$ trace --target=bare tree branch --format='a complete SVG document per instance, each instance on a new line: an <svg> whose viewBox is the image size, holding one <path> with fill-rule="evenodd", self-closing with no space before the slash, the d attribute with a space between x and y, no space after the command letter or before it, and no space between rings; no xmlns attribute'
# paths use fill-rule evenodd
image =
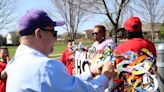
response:
<svg viewBox="0 0 164 92"><path fill-rule="evenodd" d="M65 19L66 23L66 27L68 35L71 39L75 39L76 34L78 31L80 27L88 17L86 16L88 16L87 13L82 10L82 7L86 6L85 5L81 3L83 3L82 0L77 0L79 1L75 0L52 0L52 2L53 2L55 6L58 10L61 16Z"/></svg>
<svg viewBox="0 0 164 92"><path fill-rule="evenodd" d="M76 32L75 33L78 31L74 31L78 29L77 25L78 26L79 26L78 22L83 21L86 19L80 20L86 16L84 13L85 10L85 13L90 12L88 13L97 14L102 14L107 16L110 22L111 23L112 23L114 30L113 28L114 32L115 35L115 29L116 31L119 27L119 25L120 17L123 17L123 13L122 12L127 5L128 7L128 2L129 4L130 0L76 0L78 1L72 0L52 0L57 8L59 8L60 12L67 23L66 26L70 26L72 28L74 27L74 29L66 28L68 29L66 30L73 30L71 31L67 31L70 32L74 32L72 33ZM72 11L73 10L78 10L82 12L76 12L76 16L72 13L69 11ZM66 4L68 4L72 7L74 8L72 8L68 7L68 5ZM115 42L117 42L116 37L114 37ZM76 21L72 19L73 20L69 20L72 18L76 19ZM65 5L60 4L63 3L64 1ZM109 4L112 2L114 4ZM76 27L73 25L76 24ZM115 6L115 8L112 7ZM109 6L112 5L114 6ZM62 10L64 9L65 11ZM120 18L122 19L124 18ZM65 7L67 8L64 8ZM74 9L75 8L77 9ZM69 15L68 13L69 12Z"/></svg>
<svg viewBox="0 0 164 92"><path fill-rule="evenodd" d="M14 0L0 0L0 30L5 29L7 29L7 26L15 20L15 17L12 15L15 13L16 7L16 1Z"/></svg>
<svg viewBox="0 0 164 92"><path fill-rule="evenodd" d="M102 0L103 3L105 8L106 14L108 18L112 24L114 29L113 30L113 34L116 34L116 30L118 29L119 24L119 20L121 16L121 13L124 7L128 4L130 0L115 0L115 11L114 9L115 13L115 19L110 12L111 12L110 7L109 9L107 5L108 3L104 0ZM116 35L113 35L114 41L117 42L117 40Z"/></svg>
<svg viewBox="0 0 164 92"><path fill-rule="evenodd" d="M113 25L117 25L116 24L112 18L110 14L107 6L105 0L102 0L106 11L106 14Z"/></svg>
<svg viewBox="0 0 164 92"><path fill-rule="evenodd" d="M156 26L155 28L155 24L161 22L163 19L164 21L163 12L164 12L163 8L164 8L162 3L159 3L162 1L158 0L136 0L136 3L135 3L138 8L139 6L139 9L138 10L142 12L141 15L143 17L144 21L145 21L150 24L151 30L151 40L154 41L154 33Z"/></svg>

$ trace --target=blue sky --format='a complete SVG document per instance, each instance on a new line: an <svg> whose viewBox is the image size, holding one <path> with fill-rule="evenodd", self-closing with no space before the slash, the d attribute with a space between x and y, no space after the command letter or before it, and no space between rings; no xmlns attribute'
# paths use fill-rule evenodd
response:
<svg viewBox="0 0 164 92"><path fill-rule="evenodd" d="M18 15L15 20L16 24L15 23L13 27L8 27L12 29L2 30L1 29L0 34L5 35L10 31L16 30L18 22L18 21L21 15L22 16L27 10L34 9L42 9L50 11L52 10L54 12L55 9L52 3L51 4L51 0L17 0L18 2L17 6L16 15ZM88 29L94 28L95 25L103 23L106 19L107 21L107 17L104 15L97 15L93 16L89 19L81 26L79 31L82 31ZM67 31L65 30L61 27L56 27L56 30L58 30L58 33L61 34ZM163 4L164 2L164 0L160 0L161 4ZM55 18L54 18L54 20L59 20ZM52 17L51 15L50 17ZM61 18L60 20L62 20Z"/></svg>
<svg viewBox="0 0 164 92"><path fill-rule="evenodd" d="M27 10L34 9L42 9L46 10L51 11L52 8L52 12L54 8L52 2L51 4L51 0L16 0L18 1L17 8L17 12L16 12L18 16L16 20L16 26L18 23L19 17L23 15ZM96 17L94 16L91 18L85 23L81 26L80 30L82 30L94 28L94 27L96 24L100 24L104 21L104 17L101 16L103 15L96 15ZM65 30L61 27L56 27L56 30L57 28L59 34L61 34L67 31ZM6 35L9 31L12 31L16 29L9 29L7 30L1 31L0 34ZM15 28L17 27L12 27ZM61 18L60 20L62 20Z"/></svg>

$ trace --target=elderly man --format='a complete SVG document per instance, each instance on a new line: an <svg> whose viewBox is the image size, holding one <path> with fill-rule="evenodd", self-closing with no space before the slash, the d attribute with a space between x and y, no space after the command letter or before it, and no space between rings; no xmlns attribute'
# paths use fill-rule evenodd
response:
<svg viewBox="0 0 164 92"><path fill-rule="evenodd" d="M108 85L108 81L112 78L113 68L112 64L108 62L104 62L106 63L100 65L94 69L76 77L68 74L64 65L56 60L50 59L46 56L52 52L53 45L57 37L57 33L58 32L54 31L54 27L59 26L61 26L65 23L59 22L55 22L50 19L47 14L47 13L41 10L31 10L26 13L23 17L21 17L19 24L19 32L21 37L20 40L20 45L17 49L15 56L12 59L7 66L6 71L8 76L7 85L7 92L103 92L104 90ZM95 79L93 79L92 75L96 75L96 74L100 73L100 68L102 69L99 77Z"/></svg>

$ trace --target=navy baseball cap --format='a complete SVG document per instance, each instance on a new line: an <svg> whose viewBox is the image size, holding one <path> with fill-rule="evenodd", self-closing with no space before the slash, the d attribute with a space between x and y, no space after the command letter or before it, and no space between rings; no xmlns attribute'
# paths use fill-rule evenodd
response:
<svg viewBox="0 0 164 92"><path fill-rule="evenodd" d="M41 10L29 10L31 11L27 11L26 14L21 17L19 21L19 33L21 36L28 35L32 34L37 28L43 28L49 26L54 26L52 27L61 26L65 24L65 22L63 21L55 21L51 20L51 19L47 14L45 11Z"/></svg>

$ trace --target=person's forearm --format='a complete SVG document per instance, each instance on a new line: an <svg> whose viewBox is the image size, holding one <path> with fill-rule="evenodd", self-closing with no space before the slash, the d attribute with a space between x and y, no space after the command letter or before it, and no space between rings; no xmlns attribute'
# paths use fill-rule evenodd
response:
<svg viewBox="0 0 164 92"><path fill-rule="evenodd" d="M4 69L1 73L0 71L0 79L5 79L7 76L7 74L5 70Z"/></svg>

